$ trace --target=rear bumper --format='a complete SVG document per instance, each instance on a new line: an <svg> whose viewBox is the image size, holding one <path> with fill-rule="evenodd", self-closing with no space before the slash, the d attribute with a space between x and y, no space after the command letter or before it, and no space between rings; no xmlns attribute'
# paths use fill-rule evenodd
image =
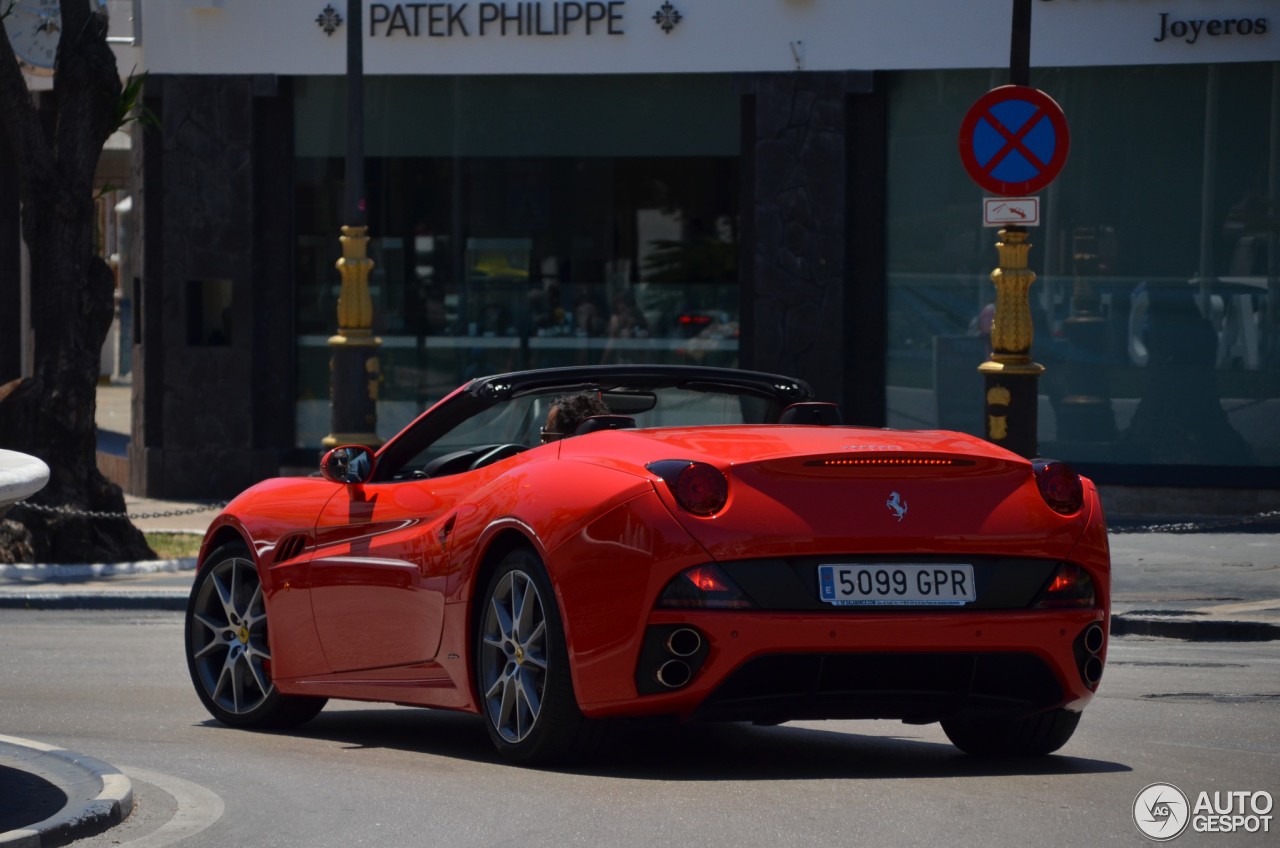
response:
<svg viewBox="0 0 1280 848"><path fill-rule="evenodd" d="M650 615L645 640L632 667L615 670L629 679L610 681L612 691L626 691L630 697L581 703L586 716L674 716L682 720L745 720L765 722L830 718L893 718L922 723L956 715L1021 715L1058 708L1080 711L1091 699L1105 658L1108 620L1103 609L1062 611L989 611L907 613L837 614L686 611L655 611ZM689 663L688 683L675 689L653 681L656 669L673 658L663 651L669 633L682 628L694 629L704 640L697 653L677 660ZM1081 651L1085 633L1093 626L1093 651ZM1084 663L1092 657L1093 686L1085 681Z"/></svg>

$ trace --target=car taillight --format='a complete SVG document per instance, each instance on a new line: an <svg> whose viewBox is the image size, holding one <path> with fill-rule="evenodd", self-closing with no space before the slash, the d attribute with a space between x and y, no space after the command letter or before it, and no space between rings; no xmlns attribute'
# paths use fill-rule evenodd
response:
<svg viewBox="0 0 1280 848"><path fill-rule="evenodd" d="M746 609L752 607L752 603L735 583L716 565L703 565L686 570L671 580L665 587L658 600L658 607L675 608L720 609Z"/></svg>
<svg viewBox="0 0 1280 848"><path fill-rule="evenodd" d="M1047 585L1041 592L1033 608L1044 609L1085 608L1094 607L1096 599L1093 582L1087 571L1072 563L1060 563Z"/></svg>
<svg viewBox="0 0 1280 848"><path fill-rule="evenodd" d="M1055 460L1044 460L1033 461L1033 470L1040 493L1049 507L1060 514L1069 515L1078 512L1083 504L1083 485L1080 477L1068 464Z"/></svg>
<svg viewBox="0 0 1280 848"><path fill-rule="evenodd" d="M710 464L681 460L663 460L648 464L647 468L664 480L680 506L693 514L703 516L713 515L726 505L728 494L728 483L723 473Z"/></svg>

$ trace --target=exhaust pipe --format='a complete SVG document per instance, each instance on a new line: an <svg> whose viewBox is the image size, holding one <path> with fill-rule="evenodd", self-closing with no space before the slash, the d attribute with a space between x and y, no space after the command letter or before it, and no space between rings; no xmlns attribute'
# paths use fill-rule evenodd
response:
<svg viewBox="0 0 1280 848"><path fill-rule="evenodd" d="M1103 662L1096 656L1091 656L1084 663L1082 669L1082 677L1086 684L1091 687L1096 686L1100 681L1103 671Z"/></svg>
<svg viewBox="0 0 1280 848"><path fill-rule="evenodd" d="M1082 679L1091 689L1096 688L1103 674L1103 664L1099 655L1105 644L1105 632L1102 626L1096 622L1086 628L1078 638L1076 651L1080 674Z"/></svg>
<svg viewBox="0 0 1280 848"><path fill-rule="evenodd" d="M691 679L692 673L688 664L682 660L673 659L661 664L656 673L657 682L666 688L673 689L685 686Z"/></svg>
<svg viewBox="0 0 1280 848"><path fill-rule="evenodd" d="M711 641L695 626L683 622L647 627L634 675L636 690L640 695L653 695L686 688L700 672L711 652Z"/></svg>
<svg viewBox="0 0 1280 848"><path fill-rule="evenodd" d="M1105 638L1104 632L1101 626L1095 623L1088 628L1084 633L1083 642L1084 647L1090 654L1095 655L1099 653L1103 646Z"/></svg>
<svg viewBox="0 0 1280 848"><path fill-rule="evenodd" d="M667 651L677 657L685 658L693 656L701 648L702 638L698 632L690 628L682 628L672 632L668 637L665 644Z"/></svg>

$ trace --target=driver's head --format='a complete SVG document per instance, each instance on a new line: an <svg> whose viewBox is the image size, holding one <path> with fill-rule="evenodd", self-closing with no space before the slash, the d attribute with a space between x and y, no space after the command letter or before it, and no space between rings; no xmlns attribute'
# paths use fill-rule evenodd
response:
<svg viewBox="0 0 1280 848"><path fill-rule="evenodd" d="M559 396L554 399L548 413L541 435L544 443L552 441L573 434L582 421L592 416L610 414L610 410L596 392L583 391Z"/></svg>

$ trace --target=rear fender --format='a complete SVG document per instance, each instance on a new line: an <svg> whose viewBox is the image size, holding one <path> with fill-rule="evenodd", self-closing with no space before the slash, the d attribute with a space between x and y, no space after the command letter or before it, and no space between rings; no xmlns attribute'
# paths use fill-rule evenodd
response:
<svg viewBox="0 0 1280 848"><path fill-rule="evenodd" d="M563 617L575 691L580 704L636 697L634 671L647 619L659 593L670 579L684 569L711 560L710 555L675 520L652 490L617 506L581 528L552 551L548 562Z"/></svg>
<svg viewBox="0 0 1280 848"><path fill-rule="evenodd" d="M446 597L449 602L467 602L486 586L480 575L496 541L513 532L521 534L544 562L554 585L558 578L551 553L596 518L632 498L653 490L650 482L621 471L574 463L566 473L566 465L555 461L532 464L506 473L477 489L474 495L459 505L445 522L449 529L446 541L453 575Z"/></svg>

